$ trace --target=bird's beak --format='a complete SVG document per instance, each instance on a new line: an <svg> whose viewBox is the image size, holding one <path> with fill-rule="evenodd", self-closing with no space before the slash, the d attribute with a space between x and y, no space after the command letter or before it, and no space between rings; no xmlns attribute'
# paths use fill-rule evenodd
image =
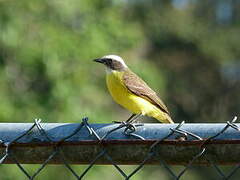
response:
<svg viewBox="0 0 240 180"><path fill-rule="evenodd" d="M100 63L104 63L104 59L98 58L100 59L94 59L93 61Z"/></svg>

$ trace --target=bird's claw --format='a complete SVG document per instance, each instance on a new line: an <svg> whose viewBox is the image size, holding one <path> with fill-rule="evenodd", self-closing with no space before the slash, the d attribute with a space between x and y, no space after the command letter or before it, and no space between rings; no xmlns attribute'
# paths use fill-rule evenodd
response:
<svg viewBox="0 0 240 180"><path fill-rule="evenodd" d="M120 121L112 121L112 123L117 124L123 123Z"/></svg>

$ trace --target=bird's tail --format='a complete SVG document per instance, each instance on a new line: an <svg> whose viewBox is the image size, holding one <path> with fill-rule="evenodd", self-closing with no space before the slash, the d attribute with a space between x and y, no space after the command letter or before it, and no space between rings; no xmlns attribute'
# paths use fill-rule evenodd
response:
<svg viewBox="0 0 240 180"><path fill-rule="evenodd" d="M171 118L167 113L164 113L164 116L161 112L161 114L158 114L153 117L159 120L159 121L163 123L167 123L174 124L174 122Z"/></svg>

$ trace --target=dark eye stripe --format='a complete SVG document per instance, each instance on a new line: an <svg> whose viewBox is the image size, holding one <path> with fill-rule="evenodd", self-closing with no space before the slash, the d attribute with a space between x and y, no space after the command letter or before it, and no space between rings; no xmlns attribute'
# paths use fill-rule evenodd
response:
<svg viewBox="0 0 240 180"><path fill-rule="evenodd" d="M104 58L104 60L111 62L112 62L112 59L108 58Z"/></svg>

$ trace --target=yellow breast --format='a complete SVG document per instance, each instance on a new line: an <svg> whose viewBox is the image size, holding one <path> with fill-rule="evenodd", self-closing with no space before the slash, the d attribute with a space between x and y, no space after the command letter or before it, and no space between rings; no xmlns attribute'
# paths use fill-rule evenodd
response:
<svg viewBox="0 0 240 180"><path fill-rule="evenodd" d="M107 82L107 86L111 95L116 102L135 114L140 114L145 115L156 118L157 119L162 122L167 123L173 123L172 119L171 118L168 114L164 112L156 106L154 105L150 102L145 99L130 92L124 84L123 79L124 72L113 71L112 73L108 73L107 76L106 80Z"/></svg>
<svg viewBox="0 0 240 180"><path fill-rule="evenodd" d="M124 107L133 113L138 114L142 113L143 114L148 114L154 110L156 109L156 107L146 100L130 92L126 87L122 79L124 72L120 72L114 71L111 73L107 74L107 79L106 77L107 82L107 86L109 91L113 98L116 102Z"/></svg>

